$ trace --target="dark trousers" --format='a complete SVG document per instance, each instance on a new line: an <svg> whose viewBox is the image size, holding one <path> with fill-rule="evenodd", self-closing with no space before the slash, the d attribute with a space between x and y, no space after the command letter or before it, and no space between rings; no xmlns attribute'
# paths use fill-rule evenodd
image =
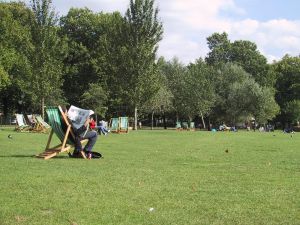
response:
<svg viewBox="0 0 300 225"><path fill-rule="evenodd" d="M82 135L76 136L75 143L75 151L81 151L81 150L91 152L93 147L96 142L97 138L98 135L96 131L88 131L85 133L80 134ZM88 139L88 143L85 146L83 150L82 147L82 146L80 141L85 139Z"/></svg>

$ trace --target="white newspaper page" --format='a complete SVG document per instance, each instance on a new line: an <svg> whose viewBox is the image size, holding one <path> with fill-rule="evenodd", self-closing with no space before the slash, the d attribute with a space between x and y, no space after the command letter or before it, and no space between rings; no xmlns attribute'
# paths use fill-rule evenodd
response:
<svg viewBox="0 0 300 225"><path fill-rule="evenodd" d="M82 109L72 105L69 109L68 112L68 117L72 122L73 126L77 129L81 127L85 122L90 115L94 114L94 111L90 110Z"/></svg>

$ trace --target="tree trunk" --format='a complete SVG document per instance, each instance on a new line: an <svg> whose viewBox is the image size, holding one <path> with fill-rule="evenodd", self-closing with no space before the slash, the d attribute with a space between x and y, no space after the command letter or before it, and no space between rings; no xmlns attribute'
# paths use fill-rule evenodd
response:
<svg viewBox="0 0 300 225"><path fill-rule="evenodd" d="M210 130L211 132L212 126L210 121L210 117L208 117L208 128L207 126L209 132Z"/></svg>
<svg viewBox="0 0 300 225"><path fill-rule="evenodd" d="M42 118L45 119L44 108L44 97L42 97L41 106L42 107L41 109L42 111L41 110L42 114Z"/></svg>
<svg viewBox="0 0 300 225"><path fill-rule="evenodd" d="M137 130L137 119L138 113L137 112L138 110L136 106L135 105L134 112L134 128L132 129Z"/></svg>
<svg viewBox="0 0 300 225"><path fill-rule="evenodd" d="M9 100L8 102L7 97L4 97L2 100L3 105L3 109L4 123L7 124L5 123L10 122L8 123L9 125L11 121L9 121L8 114L8 104Z"/></svg>
<svg viewBox="0 0 300 225"><path fill-rule="evenodd" d="M164 129L167 129L166 120L165 112L163 112L163 119Z"/></svg>
<svg viewBox="0 0 300 225"><path fill-rule="evenodd" d="M151 130L153 130L154 122L154 111L152 111L151 118Z"/></svg>
<svg viewBox="0 0 300 225"><path fill-rule="evenodd" d="M201 118L204 130L206 127L206 126L202 112L199 114L201 114Z"/></svg>

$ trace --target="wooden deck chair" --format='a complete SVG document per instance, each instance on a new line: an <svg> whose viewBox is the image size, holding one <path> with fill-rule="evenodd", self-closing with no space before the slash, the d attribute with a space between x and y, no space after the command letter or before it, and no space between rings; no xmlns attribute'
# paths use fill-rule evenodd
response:
<svg viewBox="0 0 300 225"><path fill-rule="evenodd" d="M49 123L52 129L51 130L47 143L45 150L45 151L37 155L37 157L45 159L48 159L53 157L63 152L67 152L69 153L72 147L73 149L75 141L75 136L71 128L71 125L67 117L60 106L57 107L46 107L46 111L49 121ZM60 144L57 145L53 147L50 147L50 145L54 132L60 141ZM89 140L85 139L81 141L82 144L86 143Z"/></svg>
<svg viewBox="0 0 300 225"><path fill-rule="evenodd" d="M189 128L188 123L186 122L182 122L182 127L184 130L188 130Z"/></svg>
<svg viewBox="0 0 300 225"><path fill-rule="evenodd" d="M190 122L190 125L189 130L191 131L195 131L195 123L194 122Z"/></svg>
<svg viewBox="0 0 300 225"><path fill-rule="evenodd" d="M34 114L34 117L36 121L36 123L34 127L34 130L38 132L44 132L44 133L49 131L51 127L50 126L49 124L45 122L41 116L41 115L36 114L35 116Z"/></svg>
<svg viewBox="0 0 300 225"><path fill-rule="evenodd" d="M29 126L26 122L25 118L24 118L23 114L15 114L16 118L16 126L15 130L18 131L23 132L30 131L31 127L32 126Z"/></svg>
<svg viewBox="0 0 300 225"><path fill-rule="evenodd" d="M128 122L128 117L119 117L119 121L120 127L119 132L122 133L128 133L129 129Z"/></svg>
<svg viewBox="0 0 300 225"><path fill-rule="evenodd" d="M120 129L119 120L119 118L111 118L109 125L110 129L111 132L115 133L119 133Z"/></svg>
<svg viewBox="0 0 300 225"><path fill-rule="evenodd" d="M182 129L181 122L179 121L176 122L176 127L175 127L177 131L181 131Z"/></svg>
<svg viewBox="0 0 300 225"><path fill-rule="evenodd" d="M32 127L33 128L34 127L36 122L32 114L28 114L30 115L25 115L24 118L26 122L26 124Z"/></svg>

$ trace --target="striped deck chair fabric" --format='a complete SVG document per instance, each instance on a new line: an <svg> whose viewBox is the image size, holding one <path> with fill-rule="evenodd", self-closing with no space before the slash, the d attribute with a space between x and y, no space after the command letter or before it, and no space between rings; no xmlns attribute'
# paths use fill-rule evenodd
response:
<svg viewBox="0 0 300 225"><path fill-rule="evenodd" d="M120 132L119 131L120 126L119 125L119 118L111 118L110 122L110 126L108 127L110 127L110 131L116 133Z"/></svg>
<svg viewBox="0 0 300 225"><path fill-rule="evenodd" d="M176 128L175 126L176 130L182 130L181 122L179 121L176 122Z"/></svg>
<svg viewBox="0 0 300 225"><path fill-rule="evenodd" d="M127 133L128 133L129 128L128 125L128 117L119 117L120 125L120 131L118 132Z"/></svg>
<svg viewBox="0 0 300 225"><path fill-rule="evenodd" d="M42 115L34 115L34 116L36 120L36 124L34 129L41 132L46 132L52 127L47 123L45 122L41 116Z"/></svg>
<svg viewBox="0 0 300 225"><path fill-rule="evenodd" d="M194 122L190 122L190 125L189 130L194 131L195 131L195 123Z"/></svg>

